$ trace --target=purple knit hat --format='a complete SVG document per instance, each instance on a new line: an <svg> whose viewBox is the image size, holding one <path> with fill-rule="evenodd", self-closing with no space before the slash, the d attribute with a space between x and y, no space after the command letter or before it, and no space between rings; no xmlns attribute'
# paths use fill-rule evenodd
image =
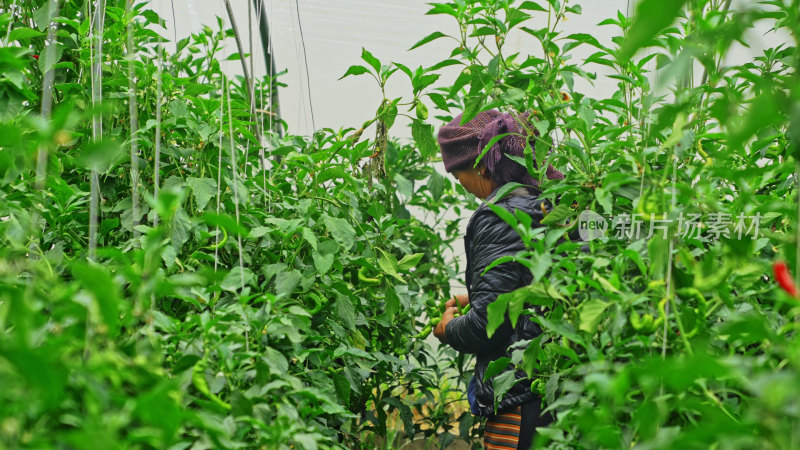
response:
<svg viewBox="0 0 800 450"><path fill-rule="evenodd" d="M513 115L495 110L482 111L465 124L461 126L462 113L440 129L437 137L442 153L442 157L447 173L471 167L485 146L497 135L508 133L521 133L520 128ZM537 187L539 182L528 174L527 169L505 155L524 157L525 139L520 136L506 136L494 144L482 159L493 180L500 185L510 182L519 182ZM548 179L563 179L565 175L552 166L548 165L546 175ZM528 114L524 113L520 117L527 121ZM534 147L535 143L531 141L531 146Z"/></svg>

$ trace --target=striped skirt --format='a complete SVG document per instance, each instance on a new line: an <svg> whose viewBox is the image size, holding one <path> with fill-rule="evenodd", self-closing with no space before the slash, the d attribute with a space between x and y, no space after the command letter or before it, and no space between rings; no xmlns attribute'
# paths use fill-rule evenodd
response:
<svg viewBox="0 0 800 450"><path fill-rule="evenodd" d="M487 450L516 450L519 441L521 422L521 405L509 411L492 416L487 420L484 431L484 445Z"/></svg>
<svg viewBox="0 0 800 450"><path fill-rule="evenodd" d="M540 400L535 400L499 414L490 416L487 420L484 430L484 445L487 450L514 450L518 449L528 450L531 446L536 428L548 426L554 418L549 414L542 415Z"/></svg>

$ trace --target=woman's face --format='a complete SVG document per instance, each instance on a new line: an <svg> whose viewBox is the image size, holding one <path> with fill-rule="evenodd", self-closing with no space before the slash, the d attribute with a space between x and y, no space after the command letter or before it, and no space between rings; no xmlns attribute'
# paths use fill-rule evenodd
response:
<svg viewBox="0 0 800 450"><path fill-rule="evenodd" d="M484 167L480 166L477 168L470 168L459 170L454 170L452 173L466 190L471 193L482 199L486 198L497 188L497 184L492 179L488 177Z"/></svg>

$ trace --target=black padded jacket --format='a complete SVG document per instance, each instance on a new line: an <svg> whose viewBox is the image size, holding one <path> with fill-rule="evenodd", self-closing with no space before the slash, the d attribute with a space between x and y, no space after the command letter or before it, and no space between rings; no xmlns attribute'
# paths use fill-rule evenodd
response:
<svg viewBox="0 0 800 450"><path fill-rule="evenodd" d="M482 275L486 267L498 258L508 255L514 255L525 248L517 232L501 219L484 203L474 212L468 224L465 237L465 245L467 265L465 279L471 307L467 314L455 318L446 325L445 334L447 343L459 352L476 355L475 376L477 380L477 398L481 417L494 414L494 393L491 379L484 383L483 378L488 365L494 360L506 356L510 357L509 346L519 341L533 339L542 333L540 327L525 314L520 316L516 327L512 327L508 316L491 338L487 337L487 307L502 293L513 291L532 282L532 274L528 269L516 262L507 262L499 265ZM518 189L493 203L513 213L516 208L531 216L533 227L541 226L539 222L543 217L542 202L548 212L552 209L550 200L541 200L524 189ZM497 404L498 413L539 398L531 389L530 382L524 371L518 370L516 376L518 380ZM487 198L487 202L497 194L496 190Z"/></svg>

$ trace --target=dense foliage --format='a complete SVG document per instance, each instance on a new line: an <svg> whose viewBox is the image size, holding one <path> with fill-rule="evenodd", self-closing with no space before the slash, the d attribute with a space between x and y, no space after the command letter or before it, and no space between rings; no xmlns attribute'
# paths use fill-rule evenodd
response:
<svg viewBox="0 0 800 450"><path fill-rule="evenodd" d="M6 8L0 25L11 30L2 54L0 153L2 171L0 289L0 421L3 446L209 448L249 446L318 448L345 445L372 447L372 439L398 433L412 437L424 428L426 436L458 419L445 405L447 359L418 337L423 312L447 299L457 269L443 256L457 232L457 224L441 221L447 205L468 203L426 163L435 150L431 124L417 123L426 144L422 149L390 140L360 140L361 130L321 130L308 138L284 133L284 123L272 124L269 114L251 114L246 80L224 78L220 69L223 41L232 46L234 31L209 29L177 42L177 52L160 56L169 33L156 34L164 22L143 3L106 2L101 54L91 20L94 3L69 0L53 18L55 38L52 55L45 48L50 2L24 2L13 18ZM360 166L377 152L385 162L385 175L365 178ZM50 68L55 107L49 120L40 114ZM255 83L256 110L265 111L272 79ZM382 109L376 120L389 130L398 110ZM102 102L94 102L92 87L102 82ZM428 225L408 212L413 208L429 216ZM43 166L35 168L39 152L47 156ZM102 60L101 72L91 70L95 60ZM259 156L262 135L268 157ZM96 235L90 228L96 213Z"/></svg>
<svg viewBox="0 0 800 450"><path fill-rule="evenodd" d="M553 448L793 448L800 411L800 346L795 335L797 303L770 278L774 262L784 259L795 278L800 274L796 201L800 156L800 1L774 0L738 6L727 0L642 0L633 19L620 13L601 23L615 38L561 33L558 26L581 6L567 1L462 0L432 4L429 13L453 16L458 33L433 32L413 47L444 38L456 43L450 56L428 68L382 63L366 49L344 76L372 76L382 94L389 78L406 76L412 85L408 98L385 98L359 129L322 129L307 137L294 135L272 116L268 100L277 80L224 76L218 60L247 58L231 51L236 32L224 23L176 43L176 52L163 52L167 24L142 2L65 0L0 3L0 74L0 386L0 443L9 447L371 448L422 435L442 446L459 437L470 442L479 424L467 413L456 413L468 361L416 337L446 298L460 270L444 256L457 234L457 223L442 219L448 207L469 209L463 190L430 168L437 151L426 105L436 105L435 119L448 120L463 109L466 120L487 108L532 112L537 144L518 161L538 176L549 161L568 176L543 183L544 195L558 203L541 228L530 230L523 215L503 215L524 237L530 250L514 258L532 269L534 285L499 298L490 311L490 329L506 315L532 314L546 332L492 367L497 374L511 362L525 369L557 418L536 443ZM562 238L584 209L615 218L605 236L592 240L590 254ZM731 66L727 54L759 22L774 27L777 44L752 61ZM595 98L575 86L600 77L613 78L620 88L609 98ZM504 44L511 33L522 33L540 44L531 54L506 54ZM389 138L398 114L411 118L413 144ZM439 74L460 66L455 84L441 87ZM620 232L626 217L641 222L641 234ZM493 381L499 394L509 382L500 376ZM593 48L587 59L572 56L582 48ZM690 216L703 224L686 229Z"/></svg>

